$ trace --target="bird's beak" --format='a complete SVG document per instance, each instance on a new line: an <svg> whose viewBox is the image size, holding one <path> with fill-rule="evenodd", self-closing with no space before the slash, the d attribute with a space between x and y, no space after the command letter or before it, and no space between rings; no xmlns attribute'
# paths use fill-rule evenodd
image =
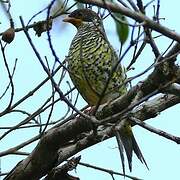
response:
<svg viewBox="0 0 180 180"><path fill-rule="evenodd" d="M66 16L63 20L63 22L67 22L71 23L75 26L77 27L81 25L82 24L82 20L77 18L67 16L67 18Z"/></svg>

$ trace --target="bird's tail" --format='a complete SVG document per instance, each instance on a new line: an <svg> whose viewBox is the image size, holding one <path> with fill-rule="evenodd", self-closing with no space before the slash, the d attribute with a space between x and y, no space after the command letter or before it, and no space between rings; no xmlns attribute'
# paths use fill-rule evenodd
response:
<svg viewBox="0 0 180 180"><path fill-rule="evenodd" d="M146 165L147 169L149 169L141 151L137 143L133 134L132 129L130 125L126 125L126 127L121 129L123 130L121 131L116 131L116 137L118 144L120 155L123 169L123 173L125 176L125 172L124 155L124 150L126 154L128 160L129 170L132 171L132 158L133 152L134 152L140 161Z"/></svg>

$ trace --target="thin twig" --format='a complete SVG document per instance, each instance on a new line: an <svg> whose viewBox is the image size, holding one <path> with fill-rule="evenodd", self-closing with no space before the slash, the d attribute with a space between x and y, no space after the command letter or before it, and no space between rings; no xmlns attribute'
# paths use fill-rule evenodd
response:
<svg viewBox="0 0 180 180"><path fill-rule="evenodd" d="M105 172L111 175L113 174L116 175L124 176L133 180L142 180L138 178L133 176L127 175L123 175L125 174L121 173L108 169L100 167L85 163L81 162L80 162L77 164L90 168L95 169L100 171Z"/></svg>
<svg viewBox="0 0 180 180"><path fill-rule="evenodd" d="M144 22L146 26L158 32L163 34L165 36L175 40L176 42L177 40L180 44L180 35L177 33L160 24L155 22L148 17L144 15L141 13L130 10L130 9L120 5L116 3L113 3L109 1L106 1L106 7L103 1L99 0L77 0L78 2L90 4L99 6L100 7L107 9L107 7L113 11L114 12L118 12L123 14L135 20L140 23Z"/></svg>
<svg viewBox="0 0 180 180"><path fill-rule="evenodd" d="M167 139L168 139L177 143L178 144L180 144L180 137L174 136L164 131L151 126L144 122L134 117L130 117L132 116L129 117L132 122L148 130L149 131L159 135L166 138Z"/></svg>

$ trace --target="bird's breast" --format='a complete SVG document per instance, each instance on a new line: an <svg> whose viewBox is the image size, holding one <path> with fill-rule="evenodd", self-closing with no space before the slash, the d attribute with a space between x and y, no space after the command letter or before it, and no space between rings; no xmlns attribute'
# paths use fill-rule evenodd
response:
<svg viewBox="0 0 180 180"><path fill-rule="evenodd" d="M121 67L116 73L116 68L113 76L112 72L113 66L118 60L116 55L114 51L107 41L103 37L102 35L92 32L87 32L87 34L84 33L78 34L75 36L71 44L68 59L68 67L70 76L74 84L84 99L91 105L96 105L101 97L102 99L102 103L106 101L116 94L116 97L119 93L118 85L122 82L122 78L118 80L118 75L120 78L122 74ZM109 76L112 76L111 80L109 81ZM105 88L107 89L103 95L103 93Z"/></svg>

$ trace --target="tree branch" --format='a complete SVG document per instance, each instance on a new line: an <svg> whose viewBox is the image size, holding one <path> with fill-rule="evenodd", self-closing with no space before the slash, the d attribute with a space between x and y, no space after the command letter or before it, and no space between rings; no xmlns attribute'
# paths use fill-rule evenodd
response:
<svg viewBox="0 0 180 180"><path fill-rule="evenodd" d="M65 102L78 113L83 116L78 116L66 119L61 123L48 130L41 138L38 144L29 156L25 159L17 164L15 168L6 176L5 180L22 180L26 179L31 180L36 180L47 174L50 170L70 157L80 151L97 143L114 136L114 130L116 129L121 130L123 123L127 121L130 117L134 117L133 125L137 124L142 125L140 122L157 116L161 112L168 108L180 103L179 88L175 87L173 83L177 82L180 75L180 71L179 67L175 66L174 63L180 50L180 36L176 33L165 27L155 22L139 12L135 12L127 8L115 3L100 1L102 0L78 0L79 2L93 4L105 8L107 7L113 11L121 13L156 31L161 33L166 36L177 41L178 41L161 60L163 62L156 66L153 72L142 82L130 89L127 93L113 101L102 106L97 110L96 117L87 115L78 110L66 99L56 83L49 73L47 68L41 63L56 90ZM180 139L169 134L165 134L158 130L143 124L145 128L151 131L169 139L174 140L174 138L178 144ZM40 62L43 62L35 47L21 18L24 31L30 43ZM175 95L159 95L160 92L166 92L164 91ZM97 127L96 133L92 133L94 123ZM158 94L159 96L151 100L148 98ZM169 69L165 73L165 69ZM96 118L100 121L97 122ZM139 121L134 121L138 119ZM162 60L166 59L166 61Z"/></svg>
<svg viewBox="0 0 180 180"><path fill-rule="evenodd" d="M58 160L58 164L80 151L86 148L104 140L114 136L114 128L118 128L118 129L122 127L122 123L116 125L116 127L109 126L106 128L99 127L97 134L92 136L92 134L87 135L77 141L71 141L75 138L76 139L81 133L86 132L92 130L91 123L85 119L81 117L73 119L60 127L53 128L47 131L47 133L43 136L38 144L32 153L24 160L18 164L15 168L4 180L12 180L10 179L17 180L22 180L27 178L30 180L38 179L44 175L56 165L57 165L57 158ZM180 97L172 95L167 96L161 96L143 104L137 108L130 112L132 116L143 121L148 119L153 118L166 109L180 102ZM119 103L117 100L115 103ZM59 159L58 156L58 151L59 153ZM125 121L125 119L122 120Z"/></svg>
<svg viewBox="0 0 180 180"><path fill-rule="evenodd" d="M22 180L26 179L30 180L34 180L38 179L44 175L50 170L54 167L58 157L58 149L62 146L63 146L69 141L75 138L77 135L87 131L90 131L92 128L88 121L83 118L78 118L66 123L66 124L62 125L61 128L51 128L53 129L47 131L47 133L43 136L34 150L28 157L16 165L16 166L5 179Z"/></svg>
<svg viewBox="0 0 180 180"><path fill-rule="evenodd" d="M86 133L93 130L94 118L93 116L87 116L91 118L86 119L81 116L63 124L57 125L53 128L47 131L47 133L43 136L34 150L30 155L16 166L12 171L5 179L12 180L22 180L27 179L31 180L37 179L43 176L57 164L57 160L60 163L73 155L81 150L98 143L106 139L114 136L114 128L120 129L125 121L129 118L126 114L131 114L131 117L134 117L143 121L147 119L153 118L157 116L161 112L170 107L180 102L180 96L161 96L156 99L147 102L146 96L148 97L150 93L157 92L165 86L166 88L166 84L171 84L172 80L176 79L180 74L180 69L176 66L169 67L171 73L165 74L163 72L164 63L157 67L152 72L145 81L137 85L129 90L126 94L115 100L111 102L106 104L97 112L96 117L100 122L105 118L108 120L105 122L114 122L112 126L108 126L104 128L104 124L97 124L98 128L96 134L82 135L82 133ZM136 95L140 92L141 96L137 100ZM58 152L60 152L60 155L58 159ZM138 106L139 108L133 109ZM115 122L117 123L115 127Z"/></svg>
<svg viewBox="0 0 180 180"><path fill-rule="evenodd" d="M98 6L106 9L106 7L108 7L107 9L111 10L114 12L118 12L123 14L131 18L140 23L144 23L143 25L152 29L164 35L165 36L170 38L180 43L180 35L174 31L169 29L166 27L152 20L148 17L139 12L133 11L128 8L124 7L121 5L113 2L113 3L109 1L97 0L75 0L81 3L84 3Z"/></svg>

